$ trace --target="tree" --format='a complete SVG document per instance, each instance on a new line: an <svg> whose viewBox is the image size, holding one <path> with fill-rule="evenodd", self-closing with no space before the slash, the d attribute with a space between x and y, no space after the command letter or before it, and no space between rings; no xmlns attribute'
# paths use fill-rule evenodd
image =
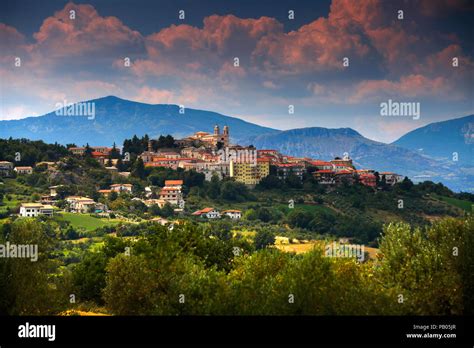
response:
<svg viewBox="0 0 474 348"><path fill-rule="evenodd" d="M161 216L161 211L160 207L156 204L154 204L149 208L149 213L150 211L151 215L156 216Z"/></svg>
<svg viewBox="0 0 474 348"><path fill-rule="evenodd" d="M227 180L229 181L224 181L221 185L220 190L220 194L221 198L232 201L236 201L240 202L245 200L245 199L248 195L248 191L247 187L243 184L238 182L231 181Z"/></svg>
<svg viewBox="0 0 474 348"><path fill-rule="evenodd" d="M85 148L84 155L86 157L92 157L92 153L93 151L91 147L90 147L88 143L87 143Z"/></svg>
<svg viewBox="0 0 474 348"><path fill-rule="evenodd" d="M108 260L103 253L88 253L81 262L77 264L73 270L73 283L77 292L77 295L81 301L92 300L99 304L103 303L101 293L102 290L105 286L105 276L106 274L105 269Z"/></svg>
<svg viewBox="0 0 474 348"><path fill-rule="evenodd" d="M273 218L272 213L269 208L263 207L257 209L257 218L263 222L270 222L272 219Z"/></svg>
<svg viewBox="0 0 474 348"><path fill-rule="evenodd" d="M7 239L3 239L0 233L0 244L5 244L6 240L12 245L26 245L37 246L36 261L32 262L35 252L30 253L31 258L5 258L0 261L0 313L12 315L51 315L59 309L58 293L48 279L50 272L57 272L57 265L49 256L55 249L56 242L53 237L54 231L46 225L38 222L33 219L17 219L11 226Z"/></svg>
<svg viewBox="0 0 474 348"><path fill-rule="evenodd" d="M464 312L472 314L473 306L472 293L474 282L474 259L472 255L474 223L474 218L470 216L465 219L454 219L450 218L441 220L426 228L411 228L407 223L391 223L384 228L384 235L380 243L380 266L377 273L378 281L393 289L394 299L399 293L403 295L404 301L403 306L405 313L416 315L458 315Z"/></svg>
<svg viewBox="0 0 474 348"><path fill-rule="evenodd" d="M115 142L113 143L113 147L111 151L110 152L109 157L113 159L119 159L120 157L120 152L117 148Z"/></svg>
<svg viewBox="0 0 474 348"><path fill-rule="evenodd" d="M174 210L172 206L167 202L161 209L161 216L165 217L169 217L173 215L174 214Z"/></svg>
<svg viewBox="0 0 474 348"><path fill-rule="evenodd" d="M257 188L262 189L277 189L282 187L283 185L283 181L279 179L276 175L268 175L261 180L257 186Z"/></svg>
<svg viewBox="0 0 474 348"><path fill-rule="evenodd" d="M254 245L257 250L266 248L267 246L272 245L273 245L275 241L275 237L273 233L266 229L260 229L255 236L254 243Z"/></svg>
<svg viewBox="0 0 474 348"><path fill-rule="evenodd" d="M137 158L137 159L134 164L131 174L136 177L143 179L146 177L146 172L143 161L141 158Z"/></svg>
<svg viewBox="0 0 474 348"><path fill-rule="evenodd" d="M220 182L219 177L215 174L214 173L209 184L208 189L208 196L213 199L217 199L220 194Z"/></svg>

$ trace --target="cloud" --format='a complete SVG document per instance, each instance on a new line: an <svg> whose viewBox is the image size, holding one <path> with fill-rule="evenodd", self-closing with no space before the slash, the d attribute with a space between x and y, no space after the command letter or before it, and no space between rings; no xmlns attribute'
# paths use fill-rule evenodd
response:
<svg viewBox="0 0 474 348"><path fill-rule="evenodd" d="M38 32L33 35L36 40L33 50L47 51L54 57L64 57L72 55L77 56L85 56L93 54L103 56L115 56L127 52L131 54L139 52L144 49L143 43L144 39L140 33L131 29L126 26L116 17L101 17L92 5L77 5L69 2L62 10L58 11L52 16L45 19ZM71 11L75 11L75 19L70 18Z"/></svg>
<svg viewBox="0 0 474 348"><path fill-rule="evenodd" d="M388 98L410 98L410 99L430 96L434 97L448 94L452 89L448 82L444 78L440 77L432 79L419 75L409 75L407 76L403 76L399 81L379 80L368 80L360 82L355 89L355 93L347 100L351 103L358 103L362 101L377 101Z"/></svg>
<svg viewBox="0 0 474 348"><path fill-rule="evenodd" d="M444 100L455 108L456 102L468 100L474 66L471 53L454 30L431 29L434 21L445 12L472 11L472 6L462 0L424 1L333 0L328 14L291 31L286 31L282 22L270 17L240 18L233 15L211 15L204 18L201 27L185 24L171 25L147 36L126 25L117 17L103 16L91 5L70 3L44 20L32 37L26 37L15 28L0 23L0 76L8 87L3 93L9 107L19 111L21 106L32 109L34 103L40 113L62 97L71 102L113 94L145 102L183 104L189 107L209 109L237 115L261 115L261 121L271 125L271 118L285 120L287 104L295 104L298 110L308 109L307 114L298 114L298 124L312 126L316 121L315 110L324 110L325 114L339 111L346 104L360 113L381 99L396 98L417 98L429 101ZM16 56L22 57L22 68L15 68L13 63ZM404 9L405 20L397 20L398 9ZM459 68L453 68L451 64L454 56L459 58ZM350 68L342 65L344 56L350 58ZM131 59L130 67L123 66L125 56ZM233 67L236 56L241 66ZM70 19L70 11L75 11L75 19Z"/></svg>

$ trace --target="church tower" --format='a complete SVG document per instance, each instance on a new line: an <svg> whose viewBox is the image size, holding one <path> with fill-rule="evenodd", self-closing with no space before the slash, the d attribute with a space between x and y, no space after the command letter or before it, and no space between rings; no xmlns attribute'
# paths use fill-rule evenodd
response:
<svg viewBox="0 0 474 348"><path fill-rule="evenodd" d="M223 140L224 146L228 146L229 144L229 128L226 124L226 126L224 126L223 131Z"/></svg>
<svg viewBox="0 0 474 348"><path fill-rule="evenodd" d="M219 136L220 130L218 125L216 124L214 127L214 134L215 136Z"/></svg>

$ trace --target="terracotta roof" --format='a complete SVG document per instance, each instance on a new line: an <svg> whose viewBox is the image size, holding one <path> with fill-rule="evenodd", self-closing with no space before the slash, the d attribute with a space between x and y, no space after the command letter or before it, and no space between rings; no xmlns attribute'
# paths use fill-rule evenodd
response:
<svg viewBox="0 0 474 348"><path fill-rule="evenodd" d="M317 166L332 166L332 163L330 162L318 160L316 161L310 161L310 164Z"/></svg>
<svg viewBox="0 0 474 348"><path fill-rule="evenodd" d="M165 186L178 185L183 185L183 180L165 180Z"/></svg>
<svg viewBox="0 0 474 348"><path fill-rule="evenodd" d="M231 210L224 210L223 213L241 213L241 211L239 210L235 210L229 209Z"/></svg>
<svg viewBox="0 0 474 348"><path fill-rule="evenodd" d="M281 164L276 164L277 167L300 167L302 166L296 163L279 163Z"/></svg>
<svg viewBox="0 0 474 348"><path fill-rule="evenodd" d="M101 157L107 157L108 155L104 153L96 151L92 151L91 154L92 156Z"/></svg>
<svg viewBox="0 0 474 348"><path fill-rule="evenodd" d="M199 210L193 213L192 215L199 215L203 214L208 213L214 210L214 208L210 208L209 207L205 208L201 210Z"/></svg>

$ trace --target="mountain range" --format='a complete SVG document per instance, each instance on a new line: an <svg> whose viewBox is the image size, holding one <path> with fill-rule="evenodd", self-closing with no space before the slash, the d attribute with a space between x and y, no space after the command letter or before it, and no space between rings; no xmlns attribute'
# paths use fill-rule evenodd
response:
<svg viewBox="0 0 474 348"><path fill-rule="evenodd" d="M153 138L163 135L171 134L176 138L184 137L198 131L212 132L214 125L229 125L231 142L246 145L252 144L258 148L275 149L292 156L316 158L326 160L348 153L358 168L371 168L381 171L393 171L410 177L415 181L428 180L439 181L454 190L474 192L474 165L472 156L474 137L474 115L441 122L433 123L410 132L391 144L387 144L367 139L351 128L330 129L315 127L287 130L283 131L261 126L232 117L209 111L190 109L185 109L181 114L179 106L158 104L154 105L126 100L113 96L86 101L95 105L95 114L93 118L85 116L60 116L53 112L37 117L30 117L18 120L0 121L0 138L25 138L53 143L85 145L84 144L109 146L114 143L121 145L125 139L146 134ZM454 151L458 155L455 161L453 155Z"/></svg>

